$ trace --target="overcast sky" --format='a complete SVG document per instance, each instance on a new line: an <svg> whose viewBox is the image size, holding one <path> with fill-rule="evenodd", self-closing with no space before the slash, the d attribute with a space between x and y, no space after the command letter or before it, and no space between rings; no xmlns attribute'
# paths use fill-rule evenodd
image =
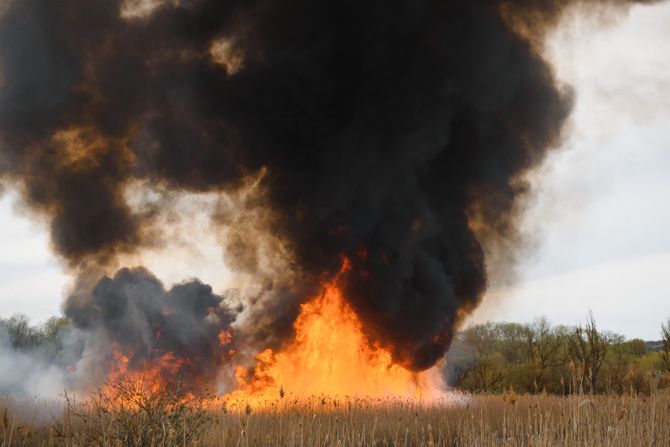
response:
<svg viewBox="0 0 670 447"><path fill-rule="evenodd" d="M661 322L670 316L670 113L670 2L653 6L635 7L628 14L595 28L592 20L572 15L550 39L547 50L561 80L572 85L576 93L576 106L563 149L554 153L534 176L536 196L525 218L524 229L534 240L534 249L521 260L515 286L493 288L473 320L504 320L525 322L543 314L556 323L575 324L583 321L590 308L601 327L632 337L658 340ZM12 193L6 193L0 202L0 316L21 312L38 321L58 313L67 279L49 250L46 230L14 211ZM225 270L217 250L207 249L208 242L199 241L202 248L170 260L164 253L148 253L141 260L167 282L197 276L219 288L225 283Z"/></svg>
<svg viewBox="0 0 670 447"><path fill-rule="evenodd" d="M582 16L570 17L548 42L548 50L560 79L572 85L576 93L576 105L571 121L569 137L561 150L551 156L535 177L537 196L526 217L525 230L535 238L536 246L532 253L521 261L519 278L515 287L492 289L475 320L527 321L544 314L553 322L571 324L582 322L590 308L601 327L633 337L658 340L661 322L670 317L670 49L670 3L652 6L634 7L629 14L596 29L593 23Z"/></svg>

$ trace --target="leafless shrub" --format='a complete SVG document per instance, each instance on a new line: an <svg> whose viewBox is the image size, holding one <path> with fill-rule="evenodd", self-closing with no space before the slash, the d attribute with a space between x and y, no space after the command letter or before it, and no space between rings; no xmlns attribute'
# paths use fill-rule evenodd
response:
<svg viewBox="0 0 670 447"><path fill-rule="evenodd" d="M197 442L205 425L210 422L210 416L201 406L197 400L189 398L180 385L156 387L146 381L123 378L108 385L101 391L82 402L78 402L69 395L65 396L67 408L63 417L55 426L56 433L62 439L67 440L69 445L116 447L130 447L192 445Z"/></svg>

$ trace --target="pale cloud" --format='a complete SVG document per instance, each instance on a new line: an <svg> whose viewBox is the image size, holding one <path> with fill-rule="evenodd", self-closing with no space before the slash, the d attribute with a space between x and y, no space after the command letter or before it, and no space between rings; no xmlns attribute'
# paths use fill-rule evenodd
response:
<svg viewBox="0 0 670 447"><path fill-rule="evenodd" d="M590 18L571 16L548 42L548 52L562 81L573 86L576 94L576 106L564 147L549 158L533 179L537 194L525 220L525 231L538 241L532 255L522 261L516 287L493 287L473 321L498 320L529 321L539 315L546 315L557 323L578 324L591 308L602 327L633 337L658 338L660 325L670 314L670 178L670 32L670 4L634 7L628 15L597 29Z"/></svg>
<svg viewBox="0 0 670 447"><path fill-rule="evenodd" d="M39 321L59 313L63 290L68 280L55 258L49 250L47 229L36 224L25 216L18 215L14 210L14 196L7 192L0 201L0 278L0 316L6 317L15 313L23 313Z"/></svg>
<svg viewBox="0 0 670 447"><path fill-rule="evenodd" d="M589 310L593 310L599 327L621 333L631 338L638 337L650 340L660 339L661 323L665 322L670 313L670 253L607 262L556 275L523 282L513 289L497 289L487 297L487 302L473 316L472 321L479 322L490 320L503 321L530 321L539 316L545 315L554 323L571 324L583 323Z"/></svg>

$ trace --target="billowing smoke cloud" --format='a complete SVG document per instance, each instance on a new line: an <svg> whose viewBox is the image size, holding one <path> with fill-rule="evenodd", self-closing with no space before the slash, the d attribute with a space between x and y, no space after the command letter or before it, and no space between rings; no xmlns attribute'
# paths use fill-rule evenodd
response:
<svg viewBox="0 0 670 447"><path fill-rule="evenodd" d="M533 42L570 2L474 0L338 1L288 0L125 2L117 0L24 0L10 2L0 19L0 174L19 187L25 204L50 222L52 246L72 270L90 274L91 265L110 266L121 256L161 242L154 206L130 207L125 191L131 183L146 182L174 191L229 193L254 180L260 194L245 206L259 219L238 219L225 210L213 216L226 231L223 243L229 266L258 279L260 291L249 303L246 339L261 346L286 337L299 305L314 293L321 277L336 274L345 255L354 265L344 279L346 297L363 320L368 336L391 349L397 361L417 370L428 367L444 354L459 318L477 305L488 283L483 245L491 240L515 241L518 206L527 189L522 175L542 161L547 151L559 143L562 126L571 109L571 92L557 86L551 70ZM123 270L112 279L78 289L65 304L66 314L83 330L106 333L120 345L139 342L143 360L156 349L191 353L193 363L216 352L209 339L235 319L211 290L196 282L166 291L146 270ZM268 270L264 259L282 258Z"/></svg>
<svg viewBox="0 0 670 447"><path fill-rule="evenodd" d="M117 363L122 359L127 371L149 369L157 365L158 373L171 375L165 381L180 380L194 388L214 383L232 345L232 332L231 325L238 310L229 309L221 296L213 295L211 287L196 281L179 284L168 290L150 273L143 268L132 269L122 269L111 278L105 277L96 284L92 291L72 295L65 305L65 314L82 334L85 347L81 356L86 360L78 365L83 368L82 375L89 375L97 367L97 377L105 376L104 372L109 370L112 362Z"/></svg>
<svg viewBox="0 0 670 447"><path fill-rule="evenodd" d="M213 294L212 289L196 280L179 284L166 290L161 282L144 268L120 269L112 278L103 277L92 288L81 285L65 304L65 315L69 321L54 319L50 320L42 327L30 325L25 317L17 316L0 322L0 393L10 392L18 396L55 396L66 388L85 389L97 386L113 370L118 376L135 371L151 371L159 376L163 383L181 382L185 390L196 391L210 390L225 378L223 368L235 351L232 324L240 308L230 308L224 297Z"/></svg>

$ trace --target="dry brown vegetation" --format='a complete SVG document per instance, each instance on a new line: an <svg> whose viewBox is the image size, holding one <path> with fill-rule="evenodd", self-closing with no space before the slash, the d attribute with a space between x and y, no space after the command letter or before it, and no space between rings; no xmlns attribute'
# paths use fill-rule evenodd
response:
<svg viewBox="0 0 670 447"><path fill-rule="evenodd" d="M192 403L185 403L165 389L158 395L140 395L136 389L116 388L129 399L122 405L110 406L109 396L99 396L82 403L70 401L65 411L50 423L39 423L26 417L29 411L18 417L9 401L0 412L0 446L247 446L559 446L670 446L670 395L665 391L649 395L597 396L574 395L565 397L545 395L519 396L512 392L501 395L484 395L468 397L457 404L434 406L419 405L400 400L388 402L353 399L316 398L299 402L287 395L279 396L264 409L245 406L238 409L221 407L206 410Z"/></svg>

